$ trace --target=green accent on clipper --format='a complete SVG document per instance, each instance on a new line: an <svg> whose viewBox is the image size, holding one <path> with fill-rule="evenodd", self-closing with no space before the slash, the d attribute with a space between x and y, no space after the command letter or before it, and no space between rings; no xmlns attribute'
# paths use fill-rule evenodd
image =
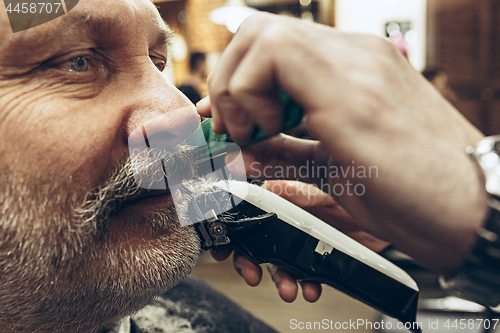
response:
<svg viewBox="0 0 500 333"><path fill-rule="evenodd" d="M206 140L207 147L200 147L196 153L197 160L205 160L208 158L217 156L221 154L236 150L236 149L241 148L232 140L228 134L218 134L213 131L211 125L212 119L208 118L200 124ZM284 108L284 119L282 128L282 132L288 131L296 127L301 124L304 115L304 111L302 107L287 95L284 91L280 90L278 93ZM246 146L268 139L269 137L262 132L260 128L256 127L249 144L245 145Z"/></svg>

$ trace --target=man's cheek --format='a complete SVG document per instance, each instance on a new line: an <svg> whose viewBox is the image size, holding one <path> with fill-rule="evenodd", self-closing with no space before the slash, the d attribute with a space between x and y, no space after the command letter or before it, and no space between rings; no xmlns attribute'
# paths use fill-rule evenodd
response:
<svg viewBox="0 0 500 333"><path fill-rule="evenodd" d="M50 114L40 114L40 112L32 113L38 109L43 108L44 105L51 104L55 98L65 98L73 92L64 82L52 82L52 80L43 80L25 78L19 79L0 79L0 119L8 118L23 119L23 123L28 119L32 119L37 118L42 119ZM65 110L58 110L57 115L64 116L61 112Z"/></svg>
<svg viewBox="0 0 500 333"><path fill-rule="evenodd" d="M18 167L30 172L40 170L43 166L50 165L52 171L59 171L59 165L72 160L64 156L75 142L70 142L77 137L80 130L75 123L70 120L71 109L68 104L50 95L35 90L31 91L25 90L14 94L9 94L0 99L0 105L4 105L0 112L0 136L2 141L1 148L5 157Z"/></svg>

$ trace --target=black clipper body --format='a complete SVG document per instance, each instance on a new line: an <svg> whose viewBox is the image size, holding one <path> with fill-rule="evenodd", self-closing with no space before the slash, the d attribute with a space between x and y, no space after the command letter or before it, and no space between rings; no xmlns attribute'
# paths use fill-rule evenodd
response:
<svg viewBox="0 0 500 333"><path fill-rule="evenodd" d="M417 285L407 273L388 261L307 212L276 195L255 185L237 181L220 181L214 185L230 195L232 202L240 202L230 210L218 216L209 212L201 212L208 218L202 222L194 224L204 249L215 248L221 245L227 245L242 253L255 263L270 263L288 268L295 278L327 284L380 311L405 323L410 323L414 332L420 332L419 328L413 327L415 323L419 290ZM204 211L203 207L196 207L199 212Z"/></svg>

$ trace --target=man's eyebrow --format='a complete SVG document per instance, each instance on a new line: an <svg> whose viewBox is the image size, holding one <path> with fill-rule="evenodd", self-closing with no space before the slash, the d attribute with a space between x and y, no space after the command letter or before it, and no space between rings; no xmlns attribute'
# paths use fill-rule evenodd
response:
<svg viewBox="0 0 500 333"><path fill-rule="evenodd" d="M171 44L173 36L174 38L174 33L165 23L165 25L161 27L158 33L156 40L153 45L153 47L157 47L164 46L169 47Z"/></svg>
<svg viewBox="0 0 500 333"><path fill-rule="evenodd" d="M66 24L75 24L81 27L94 38L103 38L110 37L115 38L123 34L126 28L125 23L123 21L108 17L100 18L96 18L87 14L82 14L77 17L75 23L74 18L70 21L66 22ZM165 22L158 30L156 39L151 47L169 46L174 35L173 31L172 31Z"/></svg>
<svg viewBox="0 0 500 333"><path fill-rule="evenodd" d="M4 39L0 39L0 54L7 52L14 54L19 54L19 51L26 53L28 49L43 51L48 49L64 40L71 38L76 41L82 40L84 35L96 40L101 39L118 37L124 33L125 24L116 19L108 17L106 18L95 18L88 14L83 13L78 15L64 15L60 21L56 23L43 25L44 26L22 34L18 37L14 35ZM36 57L38 56L32 52L29 54L23 54L24 58L31 56ZM30 49L26 45L31 45Z"/></svg>
<svg viewBox="0 0 500 333"><path fill-rule="evenodd" d="M109 35L113 35L120 34L123 30L125 24L116 19L108 17L102 18L96 18L88 14L81 14L76 17L72 16L68 16L64 23L65 27L71 26L75 25L82 28L85 32L91 35L96 38L101 37L105 37Z"/></svg>

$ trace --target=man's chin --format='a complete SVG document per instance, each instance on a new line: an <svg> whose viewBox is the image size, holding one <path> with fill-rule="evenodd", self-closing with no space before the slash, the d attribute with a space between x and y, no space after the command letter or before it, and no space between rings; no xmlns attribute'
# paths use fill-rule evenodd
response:
<svg viewBox="0 0 500 333"><path fill-rule="evenodd" d="M175 209L171 207L166 210L150 210L139 213L140 219L136 214L131 214L130 218L134 217L133 222L127 220L128 227L114 229L120 222L110 224L109 234L112 241L107 244L108 249L103 264L109 279L113 281L111 289L123 290L122 299L127 299L129 306L116 315L123 316L128 315L142 308L153 298L175 286L189 274L197 262L200 251L200 243L196 233L192 227L181 227L175 214Z"/></svg>
<svg viewBox="0 0 500 333"><path fill-rule="evenodd" d="M189 274L196 263L200 250L199 240L193 228L180 226L175 209L171 206L165 209L153 209L157 204L145 203L148 208L139 209L131 207L120 211L104 224L106 227L103 234L94 235L86 232L79 233L75 231L65 236L69 239L64 240L56 228L46 229L46 235L37 236L44 241L33 242L33 244L52 244L42 252L33 247L17 254L29 258L26 267L30 267L30 271L10 272L8 276L3 275L2 279L12 284L12 293L0 301L1 308L6 310L0 316L7 322L12 317L11 321L27 332L41 331L43 327L52 332L89 332L114 318L132 313L143 307L154 297L173 287ZM46 225L72 225L71 220L61 221L52 221L46 216ZM59 247L47 241L49 239L60 239L60 243L67 242L67 247ZM18 262L14 263L5 267L21 267ZM64 249L67 256L63 258L59 254ZM24 314L22 318L13 318L20 313ZM46 257L40 257L39 253L44 253ZM25 235L34 240L33 235ZM7 305L16 304L17 308ZM76 249L78 244L82 244L80 248ZM49 311L46 305L51 305Z"/></svg>
<svg viewBox="0 0 500 333"><path fill-rule="evenodd" d="M190 272L197 260L200 250L200 241L194 229L190 226L184 227L180 225L171 196L154 196L141 199L125 207L109 221L105 239L111 261L113 254L125 254L125 257L121 256L124 261L130 256L135 259L126 263L132 269L136 268L143 272L164 272L168 277L168 288L177 283ZM162 281L158 280L150 283L153 287ZM179 278L173 274L180 274Z"/></svg>

